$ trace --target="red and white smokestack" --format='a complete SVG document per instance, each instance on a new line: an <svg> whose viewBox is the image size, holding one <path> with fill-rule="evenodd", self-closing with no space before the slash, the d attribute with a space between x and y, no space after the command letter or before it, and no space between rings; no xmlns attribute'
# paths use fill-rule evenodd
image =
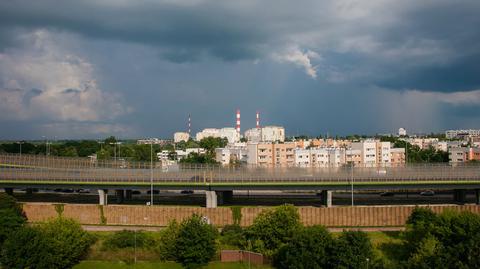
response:
<svg viewBox="0 0 480 269"><path fill-rule="evenodd" d="M259 129L260 128L260 124L259 111L257 111L256 114L256 128Z"/></svg>
<svg viewBox="0 0 480 269"><path fill-rule="evenodd" d="M188 133L190 136L191 132L191 117L189 113L188 120Z"/></svg>
<svg viewBox="0 0 480 269"><path fill-rule="evenodd" d="M236 129L239 134L240 132L240 111L241 110L237 109L236 114Z"/></svg>

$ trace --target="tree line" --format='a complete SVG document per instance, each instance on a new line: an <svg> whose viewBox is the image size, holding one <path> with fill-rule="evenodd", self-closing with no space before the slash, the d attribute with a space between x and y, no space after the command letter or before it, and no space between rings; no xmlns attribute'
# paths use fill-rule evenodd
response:
<svg viewBox="0 0 480 269"><path fill-rule="evenodd" d="M102 141L91 140L69 141L63 141L47 143L36 143L25 141L2 143L0 145L0 153L20 153L24 154L45 155L69 157L87 157L95 154L99 160L125 159L131 161L150 161L151 156L156 162L158 152L165 150L169 151L169 158L173 160L178 158L174 150L184 150L188 148L202 148L206 149L206 154L202 154L192 153L181 161L185 163L216 163L215 158L215 148L223 147L227 144L227 140L223 138L215 138L209 137L197 142L191 139L187 142L183 141L175 144L171 144L159 145L155 144L151 146L148 144L137 144L131 141L118 141L115 137L111 136Z"/></svg>

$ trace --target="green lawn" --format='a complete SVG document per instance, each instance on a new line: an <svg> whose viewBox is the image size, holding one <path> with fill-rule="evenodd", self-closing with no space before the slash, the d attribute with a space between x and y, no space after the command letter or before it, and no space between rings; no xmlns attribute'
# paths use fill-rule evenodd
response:
<svg viewBox="0 0 480 269"><path fill-rule="evenodd" d="M183 267L179 264L170 262L139 262L136 264L127 264L123 262L92 261L84 261L72 268L77 269L176 269L180 269ZM228 263L212 262L207 266L203 268L208 269L246 269L250 268L259 269L268 269L273 268L267 265L263 266L253 266L249 267L248 264L242 263Z"/></svg>

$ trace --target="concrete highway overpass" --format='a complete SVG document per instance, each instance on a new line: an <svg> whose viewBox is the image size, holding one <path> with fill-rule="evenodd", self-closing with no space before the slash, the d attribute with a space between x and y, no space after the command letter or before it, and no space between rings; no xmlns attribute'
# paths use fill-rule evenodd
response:
<svg viewBox="0 0 480 269"><path fill-rule="evenodd" d="M0 155L0 186L9 192L16 188L75 188L98 189L101 204L106 204L108 192L128 198L132 189L179 190L205 190L207 207L215 207L224 200L231 199L234 190L314 190L322 193L321 197L325 206L331 206L332 191L341 190L372 190L447 189L454 190L454 197L457 202L464 202L466 190L475 190L477 205L480 201L480 165L466 165L432 164L410 165L403 167L377 167L301 168L297 167L283 168L271 168L242 166L237 167L201 166L196 165L184 166L174 169L162 167L150 167L150 163L139 163L119 161L93 161L83 158L71 158L49 157L34 155Z"/></svg>

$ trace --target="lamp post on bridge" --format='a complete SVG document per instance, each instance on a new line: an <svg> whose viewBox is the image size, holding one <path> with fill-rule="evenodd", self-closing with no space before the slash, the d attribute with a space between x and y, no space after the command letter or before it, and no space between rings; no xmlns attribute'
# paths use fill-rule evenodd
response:
<svg viewBox="0 0 480 269"><path fill-rule="evenodd" d="M15 142L19 144L19 152L21 158L22 155L22 144L26 143L23 141L17 141L19 142Z"/></svg>

